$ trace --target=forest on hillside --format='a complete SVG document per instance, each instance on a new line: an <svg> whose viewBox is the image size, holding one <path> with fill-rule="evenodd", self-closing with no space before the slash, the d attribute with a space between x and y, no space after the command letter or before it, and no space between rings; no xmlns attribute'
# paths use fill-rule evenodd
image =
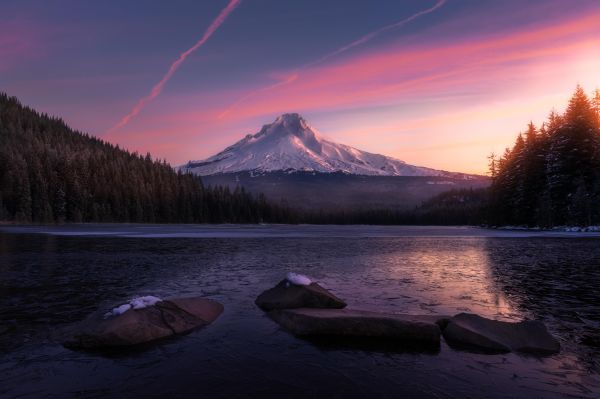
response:
<svg viewBox="0 0 600 399"><path fill-rule="evenodd" d="M285 208L267 203L262 195L255 197L241 189L231 190L219 187L203 187L201 180L189 174L176 173L165 161L153 160L149 153L144 156L129 152L94 137L72 130L62 120L42 114L22 105L16 98L0 93L0 220L24 223L83 222L212 223L248 223L289 221L291 217Z"/></svg>
<svg viewBox="0 0 600 399"><path fill-rule="evenodd" d="M582 87L578 86L570 100L565 112L561 114L552 111L547 121L536 127L533 123L529 124L524 134L519 134L512 149L507 149L501 157L490 156L490 173L492 177L492 184L489 190L489 201L483 222L492 225L511 225L549 227L562 225L587 226L600 224L600 91L596 90L591 98L587 96Z"/></svg>

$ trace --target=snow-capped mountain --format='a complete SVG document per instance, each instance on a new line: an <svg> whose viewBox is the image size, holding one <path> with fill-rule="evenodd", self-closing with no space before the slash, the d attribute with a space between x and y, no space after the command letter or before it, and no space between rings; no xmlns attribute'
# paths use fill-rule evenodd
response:
<svg viewBox="0 0 600 399"><path fill-rule="evenodd" d="M336 143L325 139L299 115L294 113L280 115L273 123L264 125L260 131L253 135L249 134L241 140L212 157L199 161L191 161L179 168L202 176L245 171L267 172L282 171L292 172L297 171L307 171L327 173L339 172L358 175L385 176L439 176L459 178L467 175L442 171L408 164L395 158L367 152L345 145Z"/></svg>

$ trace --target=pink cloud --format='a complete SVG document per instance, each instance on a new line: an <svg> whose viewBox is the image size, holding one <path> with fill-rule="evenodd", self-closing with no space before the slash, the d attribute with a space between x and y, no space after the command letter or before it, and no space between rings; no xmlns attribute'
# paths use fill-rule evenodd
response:
<svg viewBox="0 0 600 399"><path fill-rule="evenodd" d="M161 104L163 113L150 113L143 121L139 121L118 140L137 148L150 149L178 164L210 155L245 134L254 132L276 114L289 111L320 114L388 105L398 108L421 102L437 108L427 111L419 107L420 115L398 114L381 118L366 118L358 124L333 116L332 129L325 131L339 141L372 151L388 154L412 162L445 169L484 172L486 155L495 148L510 144L516 131L531 118L543 118L552 106L560 106L563 99L549 89L556 86L556 91L570 90L584 76L572 69L579 63L590 69L590 59L600 56L597 51L600 46L600 13L595 13L561 21L552 20L520 30L472 40L445 41L428 39L425 44L397 44L363 53L332 63L315 66L302 71L279 72L275 78L282 79L268 87L257 87L258 94L250 98L242 99L251 90L230 88L196 95L188 98L168 97ZM399 135L419 136L420 146L406 144ZM231 113L226 106L230 98L242 98ZM505 100L522 97L523 102ZM487 97L481 104L480 96ZM176 145L166 145L169 140ZM456 142L466 143L456 147Z"/></svg>
<svg viewBox="0 0 600 399"><path fill-rule="evenodd" d="M310 69L283 85L279 83L261 91L260 95L247 102L239 101L231 118L245 118L287 110L322 110L368 103L385 103L407 94L427 94L485 81L491 81L490 74L498 78L509 77L512 69L520 63L530 63L543 58L554 57L560 62L562 57L598 42L597 36L600 31L600 14L594 14L558 25L540 27L493 38L448 45L406 48L391 47L379 52L360 55L336 64Z"/></svg>
<svg viewBox="0 0 600 399"><path fill-rule="evenodd" d="M445 4L447 0L438 0L433 6L413 14L395 23L384 26L365 35L317 59L306 64L294 71L287 74L275 83L252 91L242 96L221 113L219 114L219 118L225 117L240 104L256 96L282 86L284 86L298 79L300 71L303 71L307 69L323 63L328 60L348 51L356 47L367 43L384 32L400 28L420 17L434 12Z"/></svg>
<svg viewBox="0 0 600 399"><path fill-rule="evenodd" d="M422 16L432 13L443 6L446 2L446 0L439 0L431 7L423 10L409 16L397 22L383 27L371 32L348 44L339 48L336 50L322 57L317 60L306 65L308 67L320 64L327 60L343 53L351 49L364 44L370 41L374 38L385 32L400 28Z"/></svg>

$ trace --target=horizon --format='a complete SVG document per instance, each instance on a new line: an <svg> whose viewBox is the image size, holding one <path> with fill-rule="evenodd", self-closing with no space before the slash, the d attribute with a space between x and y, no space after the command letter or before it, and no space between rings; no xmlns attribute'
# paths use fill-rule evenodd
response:
<svg viewBox="0 0 600 399"><path fill-rule="evenodd" d="M593 1L581 1L565 10L565 1L537 1L526 4L444 0L371 5L343 2L288 4L231 0L206 4L184 3L180 8L158 3L132 3L120 8L115 3L85 4L65 0L63 9L36 1L0 5L0 88L30 107L61 118L72 127L133 151L147 152L176 166L191 160L208 158L286 112L298 113L327 138L365 151L386 155L416 165L457 172L486 174L489 153L501 154L532 121L539 126L553 108L561 113L578 83L589 93L598 86L596 71L600 69L600 5Z"/></svg>

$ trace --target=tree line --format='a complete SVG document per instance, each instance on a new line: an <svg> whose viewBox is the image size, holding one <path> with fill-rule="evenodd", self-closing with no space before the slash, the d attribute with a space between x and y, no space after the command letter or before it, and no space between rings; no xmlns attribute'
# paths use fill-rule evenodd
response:
<svg viewBox="0 0 600 399"><path fill-rule="evenodd" d="M492 184L489 190L489 201L484 222L493 225L515 225L549 227L561 225L586 226L600 224L600 92L597 88L592 96L588 97L582 87L578 86L570 100L565 112L561 115L552 110L547 120L538 127L530 122L524 134L519 134L512 149L507 149L501 157L490 156L490 173L492 177Z"/></svg>
<svg viewBox="0 0 600 399"><path fill-rule="evenodd" d="M295 217L297 222L312 224L338 224L342 225L359 224L384 225L473 225L482 224L486 217L488 196L488 190L484 188L475 189L471 188L457 189L444 192L426 201L421 205L411 209L357 209L323 210L296 212Z"/></svg>
<svg viewBox="0 0 600 399"><path fill-rule="evenodd" d="M600 90L596 89L592 96L587 95L581 86L577 86L564 113L551 112L547 120L537 128L531 121L524 133L518 134L514 146L506 149L501 158L492 154L489 159L490 175L492 180L490 188L452 190L433 197L415 209L403 211L381 210L357 210L314 213L306 216L312 223L367 224L463 225L520 226L550 228L556 226L584 226L600 225Z"/></svg>
<svg viewBox="0 0 600 399"><path fill-rule="evenodd" d="M410 210L370 209L303 211L267 201L264 195L252 195L240 187L232 190L226 187L205 187L198 176L174 171L166 162L126 151L97 138L71 129L60 119L41 114L21 104L16 98L0 93L0 221L25 223L104 222L176 223L261 223L464 225L513 225L550 227L560 225L600 225L600 91L596 90L591 98L578 86L563 114L551 112L548 120L538 127L530 122L524 134L519 134L514 145L500 157L490 156L491 187L484 189L453 190L439 195Z"/></svg>
<svg viewBox="0 0 600 399"><path fill-rule="evenodd" d="M21 104L16 98L0 92L0 220L24 223L99 222L192 223L248 223L289 221L292 217L289 210L284 207L268 203L263 196L254 196L240 188L233 190L220 187L204 187L200 179L192 175L175 172L165 161L155 160L148 154L144 156L126 151L99 139L71 129L60 119L41 114Z"/></svg>

